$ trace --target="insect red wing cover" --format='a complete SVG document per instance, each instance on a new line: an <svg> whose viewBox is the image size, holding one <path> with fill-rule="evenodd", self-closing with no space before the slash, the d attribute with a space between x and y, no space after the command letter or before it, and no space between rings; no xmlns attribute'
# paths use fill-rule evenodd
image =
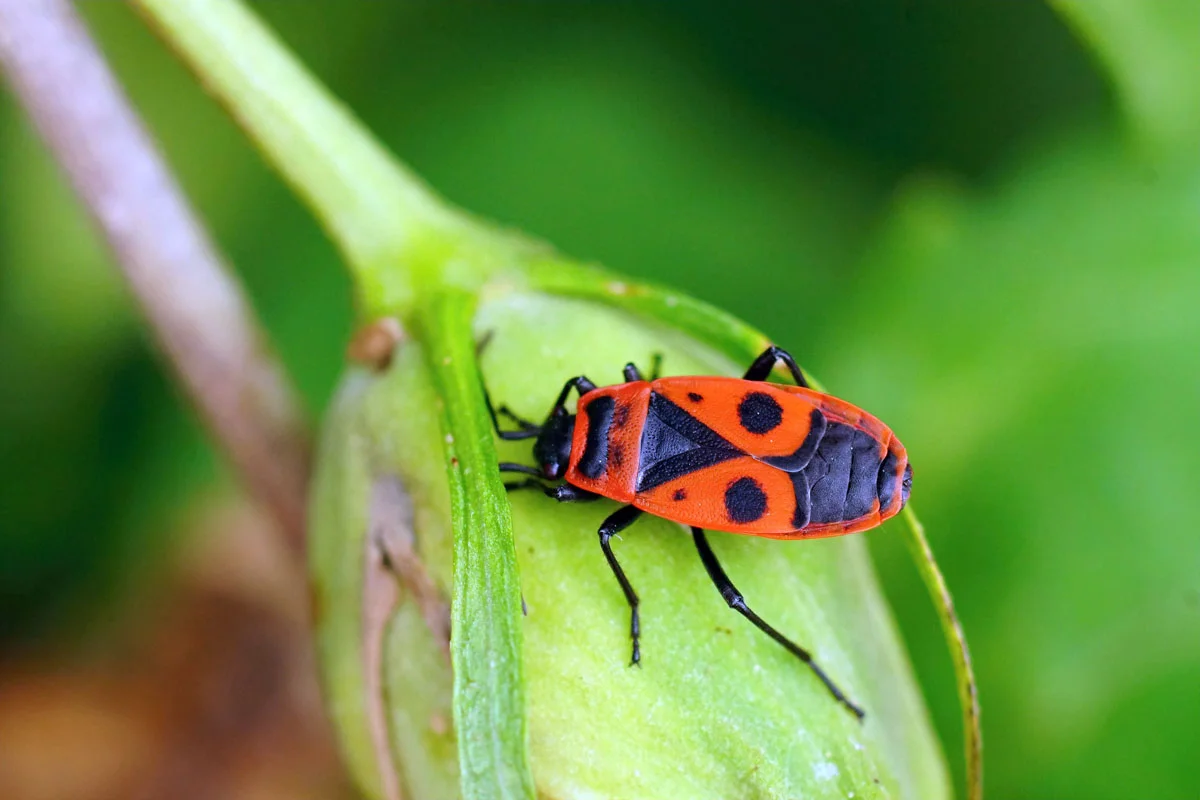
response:
<svg viewBox="0 0 1200 800"><path fill-rule="evenodd" d="M757 457L788 456L802 446L809 434L812 410L818 407L823 395L794 387L728 378L703 376L664 378L651 383L652 388L742 451Z"/></svg>
<svg viewBox="0 0 1200 800"><path fill-rule="evenodd" d="M707 440L707 463L686 472L675 470L669 483L641 480L635 504L654 514L712 529L778 538L809 538L833 536L869 529L899 511L907 459L902 446L882 422L848 402L807 388L716 377L689 377L661 379L652 385L658 397L650 402L650 412L669 424L699 431Z"/></svg>
<svg viewBox="0 0 1200 800"><path fill-rule="evenodd" d="M645 422L650 394L649 384L644 381L599 388L579 399L569 465L564 477L567 482L584 489L621 502L631 502L634 496L642 430Z"/></svg>
<svg viewBox="0 0 1200 800"><path fill-rule="evenodd" d="M682 377L615 385L589 392L578 401L570 463L565 478L569 483L667 519L709 529L776 538L810 538L834 536L874 527L900 510L907 459L902 446L882 422L846 401L805 388L719 377Z"/></svg>
<svg viewBox="0 0 1200 800"><path fill-rule="evenodd" d="M746 455L707 467L637 494L633 504L652 514L685 524L713 530L782 538L793 538L800 535L795 532L794 518L797 505L792 475L764 464Z"/></svg>

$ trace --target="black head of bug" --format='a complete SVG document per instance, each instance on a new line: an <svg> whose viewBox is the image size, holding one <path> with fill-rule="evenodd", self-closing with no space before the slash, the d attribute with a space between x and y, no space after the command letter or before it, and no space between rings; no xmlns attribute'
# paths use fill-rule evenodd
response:
<svg viewBox="0 0 1200 800"><path fill-rule="evenodd" d="M912 470L911 465L906 465L902 478L901 487L902 492L901 499L901 507L905 506L911 493L912 481Z"/></svg>
<svg viewBox="0 0 1200 800"><path fill-rule="evenodd" d="M546 420L537 437L533 449L533 454L545 477L551 479L561 478L569 462L575 423L575 415L567 413L564 408L559 407L554 410Z"/></svg>

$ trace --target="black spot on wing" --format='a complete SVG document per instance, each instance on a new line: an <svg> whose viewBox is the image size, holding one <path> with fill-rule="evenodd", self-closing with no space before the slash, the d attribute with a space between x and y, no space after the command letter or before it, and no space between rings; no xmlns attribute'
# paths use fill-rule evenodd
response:
<svg viewBox="0 0 1200 800"><path fill-rule="evenodd" d="M612 421L615 405L614 397L605 395L593 399L585 405L584 411L588 420L588 428L584 452L580 459L579 466L580 472L588 478L596 479L606 471L608 459L608 436Z"/></svg>
<svg viewBox="0 0 1200 800"><path fill-rule="evenodd" d="M674 501L681 501L686 500L688 495L686 490L682 488L675 490L672 497Z"/></svg>
<svg viewBox="0 0 1200 800"><path fill-rule="evenodd" d="M781 470L793 473L803 470L817 450L826 432L827 424L824 414L818 409L811 410L809 433L794 453L784 456L765 457L760 460L769 465Z"/></svg>
<svg viewBox="0 0 1200 800"><path fill-rule="evenodd" d="M771 395L763 392L750 392L743 397L739 404L738 409L739 420L743 428L752 434L763 435L775 429L782 423L783 415L783 409Z"/></svg>
<svg viewBox="0 0 1200 800"><path fill-rule="evenodd" d="M821 523L842 521L847 498L852 462L852 446L857 429L842 423L833 422L828 424L817 450L804 470L809 483L811 503L810 522Z"/></svg>
<svg viewBox="0 0 1200 800"><path fill-rule="evenodd" d="M732 483L727 487L724 498L727 517L734 523L743 524L753 522L761 518L765 514L767 507L767 497L761 485L751 477L742 477Z"/></svg>
<svg viewBox="0 0 1200 800"><path fill-rule="evenodd" d="M851 445L851 468L842 520L852 520L869 513L878 497L878 481L879 467L882 459L881 444L867 433L856 429Z"/></svg>
<svg viewBox="0 0 1200 800"><path fill-rule="evenodd" d="M697 403L703 401L704 397L700 393L694 392L688 392L687 395L690 401Z"/></svg>

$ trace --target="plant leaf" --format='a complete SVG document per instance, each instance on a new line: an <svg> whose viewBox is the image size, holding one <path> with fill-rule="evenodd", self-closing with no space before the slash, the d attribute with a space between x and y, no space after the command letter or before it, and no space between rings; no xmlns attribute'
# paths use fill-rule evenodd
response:
<svg viewBox="0 0 1200 800"><path fill-rule="evenodd" d="M1086 39L1107 67L1136 130L1154 146L1173 148L1194 147L1200 132L1200 92L1196 89L1194 76L1200 45L1200 3L1189 0L1053 0L1052 4Z"/></svg>
<svg viewBox="0 0 1200 800"><path fill-rule="evenodd" d="M533 798L535 791L527 754L527 734L521 652L520 582L517 573L510 505L495 465L498 461L476 361L472 326L475 298L466 292L450 291L436 297L420 319L429 367L443 404L442 415L454 545L451 652L454 676L454 712L464 798Z"/></svg>

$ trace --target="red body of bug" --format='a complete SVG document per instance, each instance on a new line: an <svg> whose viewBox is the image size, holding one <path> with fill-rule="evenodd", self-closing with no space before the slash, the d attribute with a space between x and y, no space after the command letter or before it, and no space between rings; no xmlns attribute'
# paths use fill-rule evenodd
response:
<svg viewBox="0 0 1200 800"><path fill-rule="evenodd" d="M907 497L908 463L904 447L883 423L849 403L807 388L716 377L676 377L597 388L579 398L566 482L669 520L709 529L776 538L826 537L869 529L898 513Z"/></svg>
<svg viewBox="0 0 1200 800"><path fill-rule="evenodd" d="M868 529L897 514L908 500L912 475L905 449L884 423L849 403L810 389L791 354L771 346L750 366L743 379L712 377L643 378L633 363L624 368L625 383L599 388L582 375L567 381L544 424L536 425L500 408L523 428L504 432L491 414L501 439L536 439L534 454L538 468L502 462L499 469L534 476L522 482L506 484L507 489L536 488L564 503L605 497L626 504L606 518L599 528L601 548L631 607L632 663L640 660L638 597L611 549L610 539L646 512L690 526L702 563L727 604L811 667L833 696L861 719L863 715L805 651L752 612L719 563L704 534L703 528L780 539L828 537ZM798 385L780 385L764 381L778 360L787 366ZM573 388L579 395L574 414L567 412L566 399ZM564 480L564 484L546 485L543 480Z"/></svg>

